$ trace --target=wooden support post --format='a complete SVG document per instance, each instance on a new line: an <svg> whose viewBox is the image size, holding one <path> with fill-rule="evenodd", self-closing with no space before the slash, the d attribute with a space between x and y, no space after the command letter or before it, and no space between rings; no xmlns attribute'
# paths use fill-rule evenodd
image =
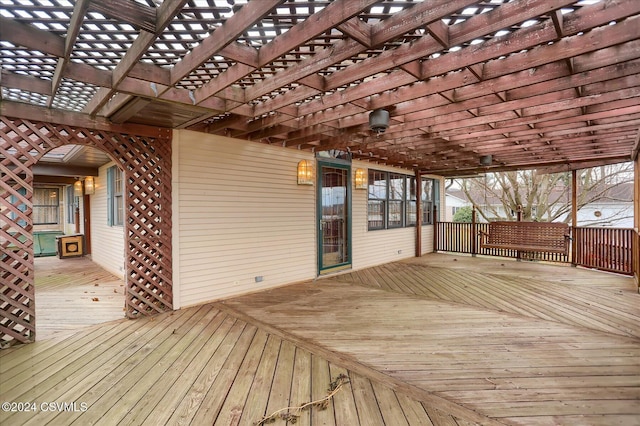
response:
<svg viewBox="0 0 640 426"><path fill-rule="evenodd" d="M631 158L634 162L634 222L635 234L634 238L635 242L633 249L632 259L633 265L633 274L637 290L640 294L640 130L639 130L634 149L633 149Z"/></svg>
<svg viewBox="0 0 640 426"><path fill-rule="evenodd" d="M421 175L419 171L415 171L415 182L416 214L415 253L415 257L422 257L422 203L422 186Z"/></svg>
<svg viewBox="0 0 640 426"><path fill-rule="evenodd" d="M477 212L474 205L474 207L472 207L472 216L471 239L471 249L472 257L476 257L477 251Z"/></svg>
<svg viewBox="0 0 640 426"><path fill-rule="evenodd" d="M572 197L571 204L572 202L571 213L571 257L570 261L572 266L577 266L577 241L576 237L577 219L577 170L572 170L571 191Z"/></svg>
<svg viewBox="0 0 640 426"><path fill-rule="evenodd" d="M433 253L437 252L438 246L438 237L439 239L438 232L438 224L437 207L434 203L433 210L433 219L432 221L434 228L433 232L434 236L434 240Z"/></svg>

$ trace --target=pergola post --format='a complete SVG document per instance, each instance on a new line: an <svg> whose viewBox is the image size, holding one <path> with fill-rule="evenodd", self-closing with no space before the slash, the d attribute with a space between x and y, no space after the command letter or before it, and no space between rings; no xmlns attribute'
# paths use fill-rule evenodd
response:
<svg viewBox="0 0 640 426"><path fill-rule="evenodd" d="M575 267L577 265L576 261L577 253L576 230L577 224L577 170L573 169L571 176L571 238L571 265Z"/></svg>
<svg viewBox="0 0 640 426"><path fill-rule="evenodd" d="M471 251L472 257L476 257L477 251L477 211L474 205L472 208L472 212L471 243Z"/></svg>
<svg viewBox="0 0 640 426"><path fill-rule="evenodd" d="M633 257L633 274L637 290L640 294L640 131L639 129L634 148L632 151L631 158L634 163L634 226L635 230L632 259Z"/></svg>
<svg viewBox="0 0 640 426"><path fill-rule="evenodd" d="M416 190L416 228L415 239L415 257L421 257L422 255L422 194L422 190L421 173L418 171L415 172Z"/></svg>

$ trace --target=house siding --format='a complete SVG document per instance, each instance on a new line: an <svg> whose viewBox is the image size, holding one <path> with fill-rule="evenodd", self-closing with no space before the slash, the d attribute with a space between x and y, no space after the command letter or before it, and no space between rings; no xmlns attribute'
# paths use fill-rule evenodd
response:
<svg viewBox="0 0 640 426"><path fill-rule="evenodd" d="M315 276L315 200L314 187L297 185L296 167L300 159L313 159L311 153L294 151L262 144L186 131L175 131L174 136L173 178L174 256L174 306L187 306L308 279ZM256 277L262 277L258 283Z"/></svg>
<svg viewBox="0 0 640 426"><path fill-rule="evenodd" d="M353 234L353 269L359 269L390 262L415 256L416 244L415 245L416 227L409 227L369 231L367 218L368 190L353 190L353 220L352 224ZM413 171L372 164L366 162L354 161L352 165L352 169L360 168L400 173L413 176ZM432 226L423 226L422 231L424 235ZM425 239L423 234L423 243Z"/></svg>
<svg viewBox="0 0 640 426"><path fill-rule="evenodd" d="M317 278L316 186L297 185L296 165L301 159L314 160L312 153L183 130L173 132L173 240L174 308L180 308L292 283ZM352 191L352 240L353 270L415 256L415 227L375 231L367 231L367 190ZM413 174L410 170L373 166L368 163L353 161L352 172L359 167ZM424 226L422 232L429 235L431 226ZM432 246L430 242L423 245L425 250Z"/></svg>
<svg viewBox="0 0 640 426"><path fill-rule="evenodd" d="M107 221L107 169L115 164L112 162L99 168L99 175L95 179L95 193L90 196L91 210L91 230L92 234L91 243L91 256L92 260L106 270L123 279L124 279L124 267L125 263L124 256L124 226L108 226Z"/></svg>

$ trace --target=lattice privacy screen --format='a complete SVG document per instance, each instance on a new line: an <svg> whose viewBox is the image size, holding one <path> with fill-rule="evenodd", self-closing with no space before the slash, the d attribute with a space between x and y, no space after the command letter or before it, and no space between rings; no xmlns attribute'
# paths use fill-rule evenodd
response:
<svg viewBox="0 0 640 426"><path fill-rule="evenodd" d="M126 196L125 202L126 218L126 313L129 318L157 313L172 309L171 226L171 142L170 131L155 137L146 137L46 123L0 117L0 243L2 250L0 269L0 344L7 346L16 342L35 341L35 305L32 203L33 191L33 177L32 166L51 149L67 144L87 145L103 150L125 170Z"/></svg>

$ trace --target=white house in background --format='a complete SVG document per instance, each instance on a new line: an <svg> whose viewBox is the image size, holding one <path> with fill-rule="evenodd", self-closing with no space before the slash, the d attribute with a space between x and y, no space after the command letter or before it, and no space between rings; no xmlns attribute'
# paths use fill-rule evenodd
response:
<svg viewBox="0 0 640 426"><path fill-rule="evenodd" d="M629 182L613 188L610 192L607 197L596 202L585 205L578 212L578 226L596 226L626 228L633 228L634 209L633 204L633 182Z"/></svg>
<svg viewBox="0 0 640 426"><path fill-rule="evenodd" d="M462 192L462 197L458 194L459 190L455 195L447 191L445 195L445 208L444 221L451 222L453 221L453 217L460 208L473 205L464 197L464 195Z"/></svg>
<svg viewBox="0 0 640 426"><path fill-rule="evenodd" d="M577 213L577 226L591 226L625 228L633 228L633 220L634 216L633 205L633 182L629 182L612 188L607 196L593 203L588 204L579 209ZM473 205L461 189L448 189L445 196L446 204L446 221L453 221L453 215L460 207ZM504 208L498 199L489 197L487 201L495 211L502 212ZM485 222L484 218L478 214L478 222ZM515 212L513 212L512 217L515 218Z"/></svg>

